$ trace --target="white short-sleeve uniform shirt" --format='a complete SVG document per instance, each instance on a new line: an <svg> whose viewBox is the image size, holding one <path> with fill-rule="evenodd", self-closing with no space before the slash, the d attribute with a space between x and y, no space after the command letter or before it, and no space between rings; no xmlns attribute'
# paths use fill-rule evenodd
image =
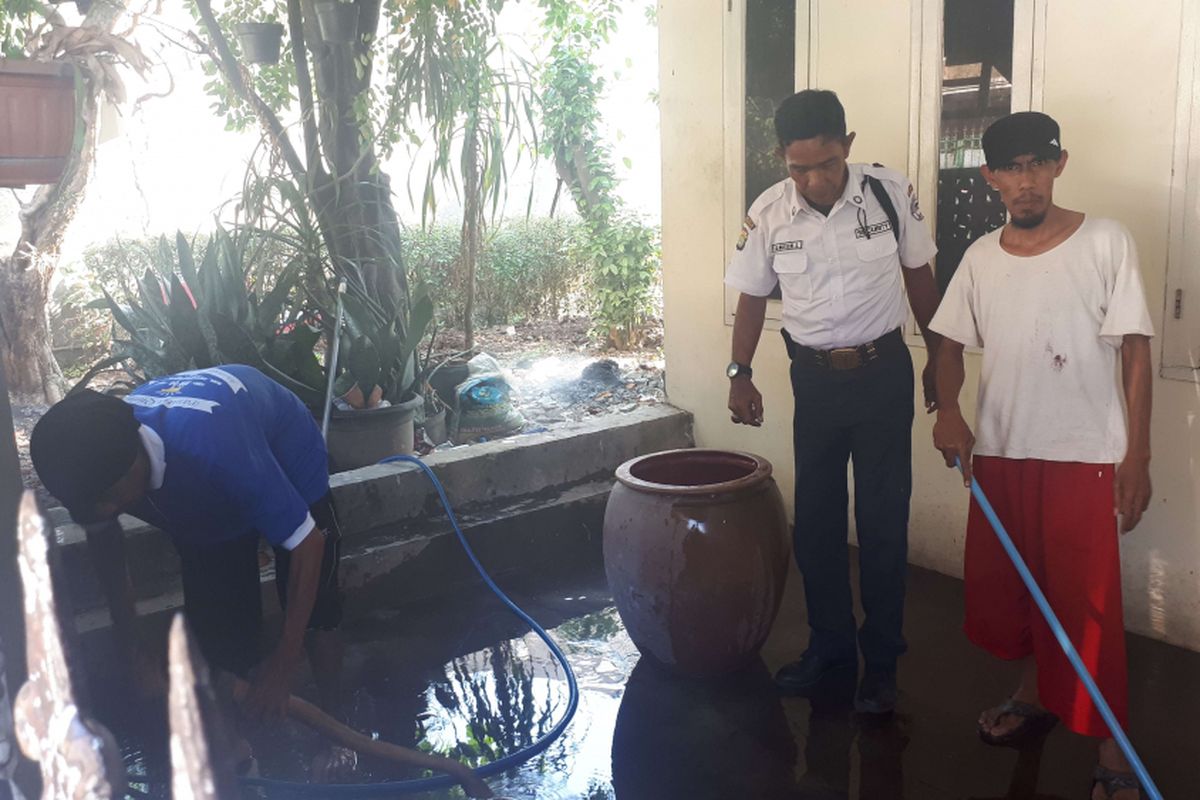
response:
<svg viewBox="0 0 1200 800"><path fill-rule="evenodd" d="M937 332L964 345L984 348L976 421L976 454L1009 458L1106 464L1122 461L1127 445L1126 421L1117 372L1119 350L1125 334L1154 335L1147 308L1135 244L1128 230L1116 220L1087 218L1070 237L1047 252L1029 257L1011 255L1000 246L1001 229L980 238L968 248L930 326Z"/></svg>
<svg viewBox="0 0 1200 800"><path fill-rule="evenodd" d="M769 295L778 283L782 295L784 328L796 343L821 350L860 345L880 337L902 325L907 318L900 267L919 268L928 263L937 251L910 183L904 175L888 168L862 164L848 164L849 175L844 193L826 216L810 207L790 177L767 189L750 207L737 248L726 270L725 284L743 293L761 297ZM899 244L887 214L866 181L867 174L879 179L892 201L899 221Z"/></svg>

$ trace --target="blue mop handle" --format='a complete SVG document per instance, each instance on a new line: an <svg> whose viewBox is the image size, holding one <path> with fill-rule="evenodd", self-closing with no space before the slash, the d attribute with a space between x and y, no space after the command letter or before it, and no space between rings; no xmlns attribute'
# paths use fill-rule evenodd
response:
<svg viewBox="0 0 1200 800"><path fill-rule="evenodd" d="M1073 645L1047 600L977 481L973 479L970 485L971 492L1009 556L1053 632L1060 646L1078 675L1109 728L1111 733L1134 770L1146 794L1153 800L1162 800L1162 796ZM957 467L962 471L961 461L956 458Z"/></svg>

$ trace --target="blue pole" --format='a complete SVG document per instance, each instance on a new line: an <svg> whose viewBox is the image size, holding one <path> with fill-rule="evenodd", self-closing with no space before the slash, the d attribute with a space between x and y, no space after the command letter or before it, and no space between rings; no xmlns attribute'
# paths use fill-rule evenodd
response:
<svg viewBox="0 0 1200 800"><path fill-rule="evenodd" d="M1146 794L1153 800L1162 800L1162 796L1073 645L1046 598L977 481L972 480L970 486L971 492L1013 563L1055 636L1058 642L1109 728L1111 733L1135 772ZM962 471L962 462L956 459L958 469Z"/></svg>

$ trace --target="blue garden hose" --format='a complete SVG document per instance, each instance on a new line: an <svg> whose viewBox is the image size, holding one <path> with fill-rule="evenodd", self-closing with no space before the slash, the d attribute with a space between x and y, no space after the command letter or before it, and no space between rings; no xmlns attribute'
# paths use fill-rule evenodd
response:
<svg viewBox="0 0 1200 800"><path fill-rule="evenodd" d="M564 653L543 628L504 594L488 574L470 547L456 518L442 486L430 468L418 458L407 455L398 455L381 460L380 464L403 462L413 463L423 471L433 484L450 521L467 555L484 582L509 609L529 626L547 645L564 670L569 688L568 704L564 714L554 727L535 742L525 748L475 769L475 774L481 778L492 776L522 764L547 749L551 743L561 735L573 717L578 707L579 693L576 677ZM458 785L458 781L447 774L430 778L372 783L344 784L310 784L262 778L243 778L241 782L246 785L280 790L292 795L330 797L376 797L446 788Z"/></svg>
<svg viewBox="0 0 1200 800"><path fill-rule="evenodd" d="M977 481L973 479L970 484L971 492L1013 563L1060 645L1138 778L1145 793L1153 800L1162 800L1162 796L1128 738L1080 657L1046 598ZM956 458L956 463L961 473L963 468L960 460Z"/></svg>

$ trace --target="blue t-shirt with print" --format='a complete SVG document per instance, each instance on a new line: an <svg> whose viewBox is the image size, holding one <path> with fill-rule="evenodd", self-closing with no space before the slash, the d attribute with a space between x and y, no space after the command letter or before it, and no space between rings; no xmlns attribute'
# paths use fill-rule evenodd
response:
<svg viewBox="0 0 1200 800"><path fill-rule="evenodd" d="M329 492L326 448L314 418L297 396L256 369L243 365L227 365L161 377L136 388L126 399L141 424L153 430L162 440L165 466L162 487L152 491L129 513L164 529L188 544L202 545L231 539L257 531L274 545L283 545L309 523L309 506Z"/></svg>

